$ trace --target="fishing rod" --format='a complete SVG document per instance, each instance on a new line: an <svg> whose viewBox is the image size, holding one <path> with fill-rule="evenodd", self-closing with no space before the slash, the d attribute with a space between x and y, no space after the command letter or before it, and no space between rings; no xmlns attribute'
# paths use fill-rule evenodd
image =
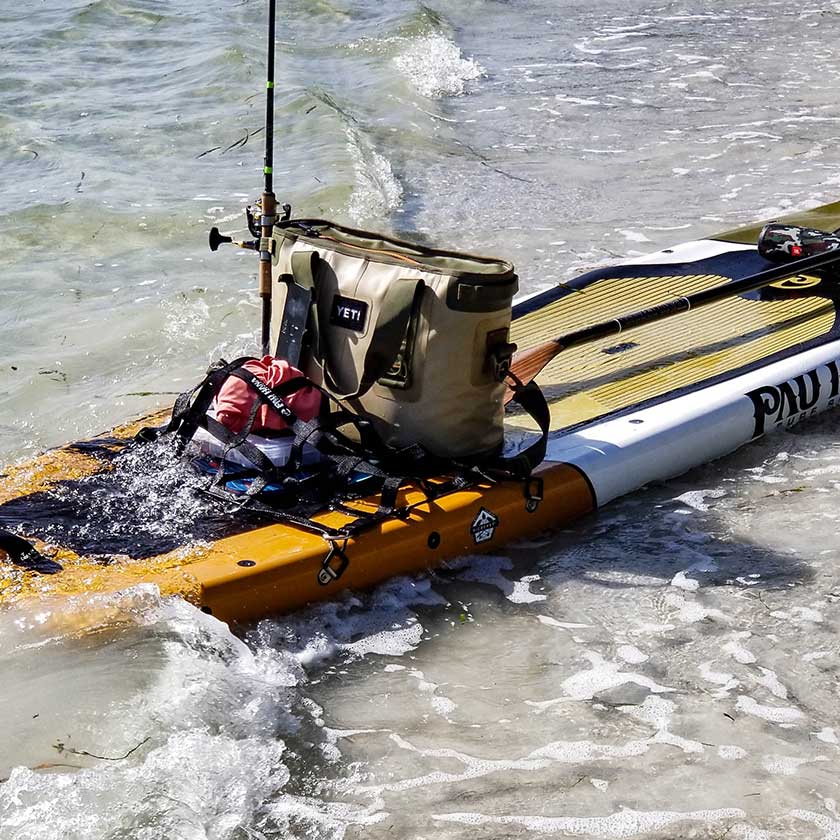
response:
<svg viewBox="0 0 840 840"><path fill-rule="evenodd" d="M562 351L573 347L618 334L626 330L645 325L731 297L753 291L809 270L816 269L840 261L840 250L833 250L790 262L737 280L719 284L708 289L627 314L570 332L515 354L510 364L510 373L524 385L528 384ZM510 388L505 395L505 404L514 396Z"/></svg>
<svg viewBox="0 0 840 840"><path fill-rule="evenodd" d="M260 233L259 293L262 304L261 335L261 355L268 355L272 302L272 240L273 228L277 220L277 206L276 197L273 191L273 145L274 123L274 87L276 0L269 0L268 26L265 127L264 187L260 202Z"/></svg>
<svg viewBox="0 0 840 840"><path fill-rule="evenodd" d="M221 234L216 226L212 228L209 235L209 248L215 252L223 244L232 244L238 247L259 252L258 290L261 301L261 331L260 346L262 355L268 355L272 312L272 279L273 229L277 221L277 201L273 189L274 96L275 56L276 0L268 0L268 25L266 75L265 142L263 173L264 177L263 193L257 203L259 207L259 221L255 218L250 207L245 210L249 230L256 239L252 241L235 241L230 237ZM284 220L289 218L291 210L290 204L283 204Z"/></svg>

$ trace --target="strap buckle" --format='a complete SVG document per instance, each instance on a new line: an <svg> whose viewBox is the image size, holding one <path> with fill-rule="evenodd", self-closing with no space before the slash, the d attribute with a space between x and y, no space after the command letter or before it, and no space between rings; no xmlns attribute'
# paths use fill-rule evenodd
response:
<svg viewBox="0 0 840 840"><path fill-rule="evenodd" d="M527 512L532 513L537 510L544 497L544 482L541 476L529 476L524 483L525 507Z"/></svg>
<svg viewBox="0 0 840 840"><path fill-rule="evenodd" d="M511 374L510 369L512 358L517 349L516 344L506 342L494 345L488 355L492 374L497 382L505 382Z"/></svg>
<svg viewBox="0 0 840 840"><path fill-rule="evenodd" d="M327 586L332 582L339 580L344 573L349 564L349 559L344 550L348 541L345 540L344 547L340 547L334 542L331 543L329 551L323 560L317 576L318 583L323 586Z"/></svg>

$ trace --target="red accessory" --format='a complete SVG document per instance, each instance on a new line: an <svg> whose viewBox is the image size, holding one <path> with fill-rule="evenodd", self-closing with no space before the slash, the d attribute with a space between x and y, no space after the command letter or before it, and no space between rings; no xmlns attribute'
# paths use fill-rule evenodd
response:
<svg viewBox="0 0 840 840"><path fill-rule="evenodd" d="M257 396L255 391L244 381L236 376L230 376L223 384L214 402L216 419L232 432L237 433L243 429L249 417ZM260 360L247 361L242 367L272 388L295 377L303 377L302 373L284 360L267 355ZM301 421L311 420L318 414L321 401L320 391L307 384L282 399ZM264 403L257 412L251 432L256 433L262 430L283 430L288 427L278 413Z"/></svg>

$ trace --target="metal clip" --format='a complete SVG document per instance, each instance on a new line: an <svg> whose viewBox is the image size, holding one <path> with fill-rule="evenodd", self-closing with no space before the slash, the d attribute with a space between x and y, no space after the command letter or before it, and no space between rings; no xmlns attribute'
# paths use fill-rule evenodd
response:
<svg viewBox="0 0 840 840"><path fill-rule="evenodd" d="M495 380L499 382L504 382L510 373L510 368L512 357L517 349L517 345L510 343L496 344L490 351L489 358L492 374Z"/></svg>
<svg viewBox="0 0 840 840"><path fill-rule="evenodd" d="M274 255L276 251L276 240L272 237L260 237L259 244L259 252L268 252L269 254Z"/></svg>
<svg viewBox="0 0 840 840"><path fill-rule="evenodd" d="M526 481L524 487L524 493L526 501L525 508L527 512L532 513L536 511L544 497L544 480L540 477L530 476Z"/></svg>
<svg viewBox="0 0 840 840"><path fill-rule="evenodd" d="M339 548L336 543L332 543L328 553L322 562L317 577L318 583L323 586L328 586L331 582L339 580L349 564L349 560L343 548Z"/></svg>

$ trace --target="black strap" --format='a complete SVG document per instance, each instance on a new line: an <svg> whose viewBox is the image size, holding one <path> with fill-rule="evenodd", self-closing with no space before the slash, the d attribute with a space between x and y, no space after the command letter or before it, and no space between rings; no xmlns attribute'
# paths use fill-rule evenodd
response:
<svg viewBox="0 0 840 840"><path fill-rule="evenodd" d="M517 379L512 386L513 396L511 401L519 405L537 424L540 430L540 437L525 449L511 457L498 457L487 463L487 469L492 472L499 470L511 478L527 481L532 471L545 459L550 423L550 410L543 394L536 382L532 381L524 386Z"/></svg>
<svg viewBox="0 0 840 840"><path fill-rule="evenodd" d="M319 256L316 251L293 253L291 260L292 274L281 275L281 280L286 284L286 296L274 356L287 360L293 366L298 367L308 331L310 332L309 341L317 349L318 343L315 277Z"/></svg>
<svg viewBox="0 0 840 840"><path fill-rule="evenodd" d="M417 297L425 285L421 279L400 278L389 285L380 303L377 318L364 360L362 373L355 388L339 383L336 379L336 366L330 357L330 341L323 341L323 359L325 381L341 400L355 399L365 394L379 378L385 376L395 363L406 335Z"/></svg>
<svg viewBox="0 0 840 840"><path fill-rule="evenodd" d="M233 370L240 368L248 361L257 361L255 357L245 356L236 359L229 363L222 359L210 367L204 379L193 388L179 395L174 404L170 420L165 427L142 427L135 436L137 442L151 442L164 435L178 431L178 438L185 444L194 436L213 400L224 382Z"/></svg>
<svg viewBox="0 0 840 840"><path fill-rule="evenodd" d="M8 556L12 563L30 571L34 571L43 574L53 574L63 571L63 567L57 562L44 556L39 552L26 540L4 529L0 529L0 547Z"/></svg>

